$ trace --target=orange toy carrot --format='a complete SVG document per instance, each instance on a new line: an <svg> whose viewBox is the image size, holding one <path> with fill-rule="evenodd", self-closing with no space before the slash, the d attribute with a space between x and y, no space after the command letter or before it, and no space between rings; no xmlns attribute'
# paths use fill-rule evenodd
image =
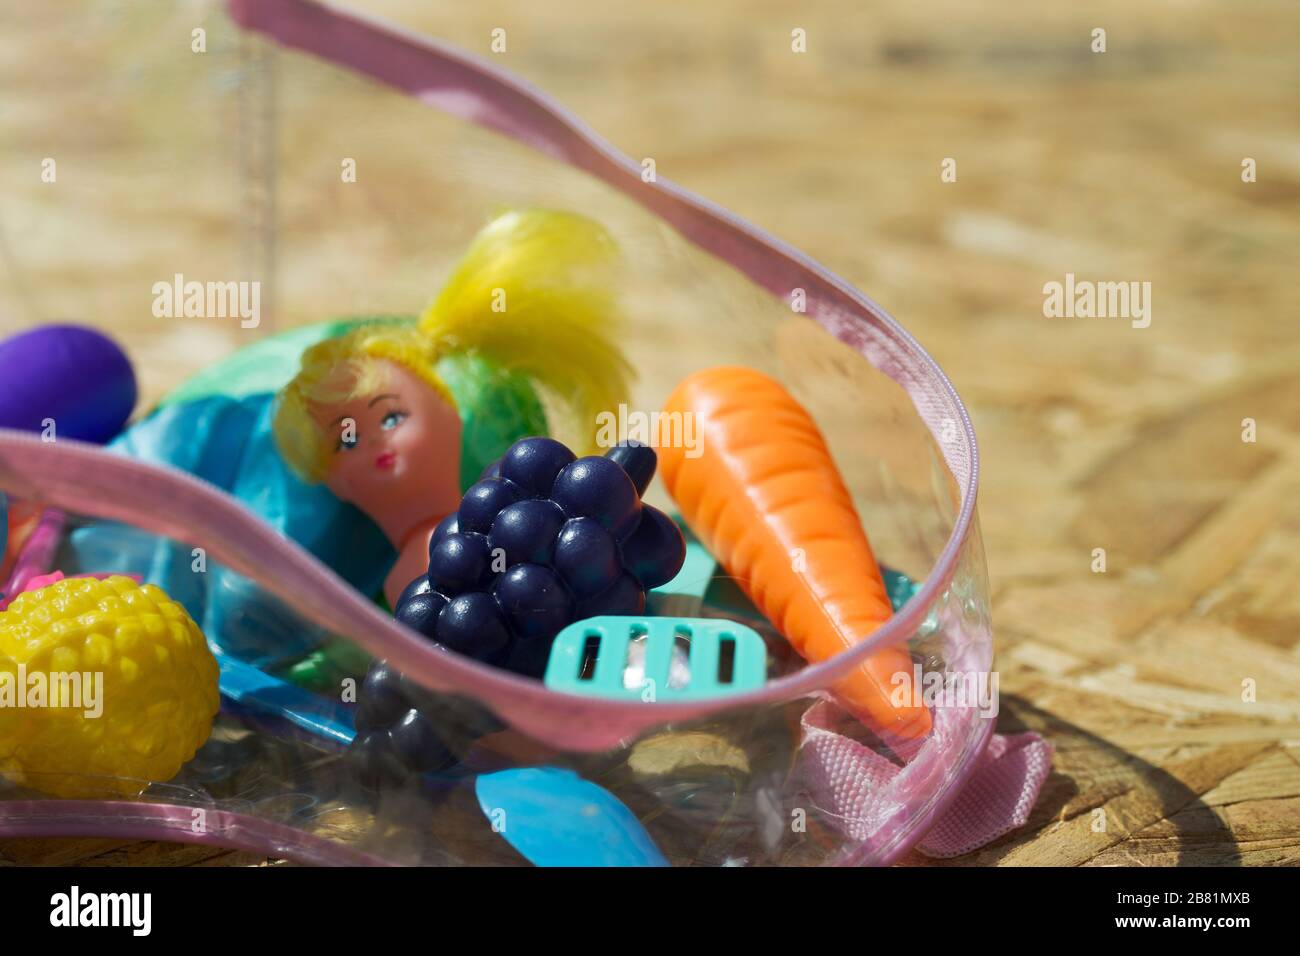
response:
<svg viewBox="0 0 1300 956"><path fill-rule="evenodd" d="M696 372L681 382L667 400L659 437L660 474L690 528L806 661L820 663L860 643L893 613L878 566L847 489L818 428L804 408L777 382L754 369L719 367ZM912 659L904 647L893 647L875 653L832 689L843 704L872 728L907 737L922 736L930 730L930 714L924 706L892 703L895 673L912 674ZM692 432L667 433L692 419L699 442L675 440Z"/></svg>

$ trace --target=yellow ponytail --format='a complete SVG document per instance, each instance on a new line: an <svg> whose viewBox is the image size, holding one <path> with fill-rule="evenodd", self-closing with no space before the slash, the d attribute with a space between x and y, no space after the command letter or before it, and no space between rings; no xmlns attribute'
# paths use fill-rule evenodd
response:
<svg viewBox="0 0 1300 956"><path fill-rule="evenodd" d="M632 370L615 343L619 321L612 279L619 253L611 236L598 223L574 214L541 210L518 210L500 215L478 234L438 297L420 319L420 329L443 349L474 351L510 370L522 372L565 405L577 434L593 448L597 413L616 410L619 402L626 402Z"/></svg>
<svg viewBox="0 0 1300 956"><path fill-rule="evenodd" d="M272 427L283 458L303 479L319 482L327 477L333 445L309 412L312 404L335 404L375 390L378 371L374 359L386 359L413 370L455 408L451 394L434 369L439 358L450 353L474 353L507 370L525 375L562 405L572 430L593 450L597 414L626 402L632 369L615 343L620 324L613 281L619 255L613 239L599 224L575 214L534 209L508 211L492 220L476 237L437 298L415 325L397 320L367 323L339 337L324 341L304 351L301 370L280 394ZM331 394L329 373L344 362L356 368L347 394Z"/></svg>

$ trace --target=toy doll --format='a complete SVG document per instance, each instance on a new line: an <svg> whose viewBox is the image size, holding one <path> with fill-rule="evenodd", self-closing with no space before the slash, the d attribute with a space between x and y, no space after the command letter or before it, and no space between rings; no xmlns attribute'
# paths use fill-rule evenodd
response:
<svg viewBox="0 0 1300 956"><path fill-rule="evenodd" d="M493 410L460 408L440 366L450 356L475 356L540 388L550 407L567 414L571 442L591 447L598 413L625 403L631 368L613 341L617 317L611 280L618 253L611 237L598 224L574 214L524 209L501 214L479 233L441 293L416 324L377 320L313 345L303 353L299 372L279 394L273 422L276 443L287 464L305 481L321 484L371 517L398 553L382 589L391 607L405 586L428 568L428 541L439 522L457 507L462 493L461 454L463 424L467 414L491 414Z"/></svg>

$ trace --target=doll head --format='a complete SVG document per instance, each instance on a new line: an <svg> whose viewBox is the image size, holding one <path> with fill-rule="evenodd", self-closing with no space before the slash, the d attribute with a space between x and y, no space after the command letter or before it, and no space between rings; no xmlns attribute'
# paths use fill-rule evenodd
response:
<svg viewBox="0 0 1300 956"><path fill-rule="evenodd" d="M301 371L282 393L273 426L282 452L293 469L309 481L324 482L336 496L375 516L411 509L430 513L445 499L453 508L458 494L462 422L453 396L435 372L427 340L411 327L378 322L315 345L304 353ZM412 512L411 521L427 516Z"/></svg>

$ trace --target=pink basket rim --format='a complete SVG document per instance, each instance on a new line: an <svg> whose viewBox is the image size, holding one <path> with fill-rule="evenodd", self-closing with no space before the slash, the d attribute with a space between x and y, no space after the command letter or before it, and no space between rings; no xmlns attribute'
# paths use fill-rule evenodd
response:
<svg viewBox="0 0 1300 956"><path fill-rule="evenodd" d="M383 858L347 847L335 841L250 814L187 805L144 801L39 799L33 800L0 801L0 833L9 838L118 838L208 845L282 858L309 865L392 866ZM195 829L195 811L204 811L202 827Z"/></svg>

